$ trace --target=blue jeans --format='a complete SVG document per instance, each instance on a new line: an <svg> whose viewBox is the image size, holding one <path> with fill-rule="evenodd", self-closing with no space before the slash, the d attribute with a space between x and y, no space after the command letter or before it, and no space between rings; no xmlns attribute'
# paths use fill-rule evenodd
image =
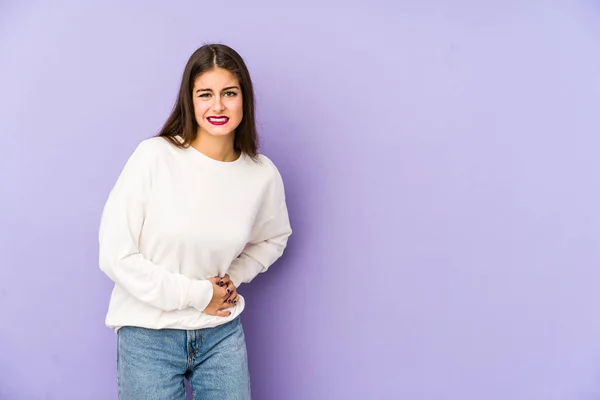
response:
<svg viewBox="0 0 600 400"><path fill-rule="evenodd" d="M117 372L119 400L185 400L184 377L188 379L192 390L194 400L251 400L250 385L245 338L240 317L218 327L187 331L170 329L154 330L136 327L123 327L118 330Z"/></svg>

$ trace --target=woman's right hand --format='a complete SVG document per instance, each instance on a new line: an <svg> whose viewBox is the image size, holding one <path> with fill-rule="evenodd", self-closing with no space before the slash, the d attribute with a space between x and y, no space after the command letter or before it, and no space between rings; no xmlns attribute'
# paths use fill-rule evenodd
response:
<svg viewBox="0 0 600 400"><path fill-rule="evenodd" d="M233 304L228 304L227 300L230 296L231 289L228 292L228 286L227 284L229 280L227 276L226 278L215 277L208 279L213 285L213 296L209 304L203 311L206 314L216 316L227 317L231 315L231 311L221 311L224 309L229 308L233 306Z"/></svg>

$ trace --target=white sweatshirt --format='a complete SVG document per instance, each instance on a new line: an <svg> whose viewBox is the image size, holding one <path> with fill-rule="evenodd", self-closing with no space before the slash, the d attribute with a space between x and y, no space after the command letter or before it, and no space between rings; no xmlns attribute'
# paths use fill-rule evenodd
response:
<svg viewBox="0 0 600 400"><path fill-rule="evenodd" d="M245 303L241 295L236 306L228 309L232 314L228 317L211 316L202 312L211 300L213 291L209 278L229 274L236 287L263 272L281 256L291 233L282 179L275 165L265 155L260 155L258 163L244 155L234 162L223 162L212 159L192 147L180 150L159 136L141 142L128 160L108 198L102 214L99 232L99 267L114 283L105 324L116 331L123 326L137 326L149 328L196 329L217 326L233 319L243 311Z"/></svg>

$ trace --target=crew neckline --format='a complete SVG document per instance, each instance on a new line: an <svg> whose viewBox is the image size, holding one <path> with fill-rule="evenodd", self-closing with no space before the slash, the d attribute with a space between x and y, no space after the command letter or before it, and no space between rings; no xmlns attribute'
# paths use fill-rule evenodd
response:
<svg viewBox="0 0 600 400"><path fill-rule="evenodd" d="M196 157L214 165L223 166L232 166L240 164L245 158L245 153L242 151L239 156L235 160L231 161L221 161L208 156L194 147L190 144L188 147L188 152L191 152ZM182 142L183 142L182 136L177 135L177 139Z"/></svg>

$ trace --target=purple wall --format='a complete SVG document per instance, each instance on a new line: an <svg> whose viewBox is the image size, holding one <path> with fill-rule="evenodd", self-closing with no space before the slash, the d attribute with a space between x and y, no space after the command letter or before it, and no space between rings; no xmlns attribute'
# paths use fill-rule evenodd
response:
<svg viewBox="0 0 600 400"><path fill-rule="evenodd" d="M245 317L255 400L385 399L428 400L585 400L600 399L600 6L593 2L503 2L432 1L390 5L352 6L345 2L330 6L288 5L271 0L244 6L210 2L131 2L120 9L106 3L0 2L0 284L0 400L49 399L115 400L115 335L103 325L111 283L97 268L97 230L102 205L127 156L139 141L156 133L170 110L187 56L206 40L234 45L247 60L256 85L263 150L278 164L286 182L294 233L286 256L268 273L242 289L249 302Z"/></svg>

